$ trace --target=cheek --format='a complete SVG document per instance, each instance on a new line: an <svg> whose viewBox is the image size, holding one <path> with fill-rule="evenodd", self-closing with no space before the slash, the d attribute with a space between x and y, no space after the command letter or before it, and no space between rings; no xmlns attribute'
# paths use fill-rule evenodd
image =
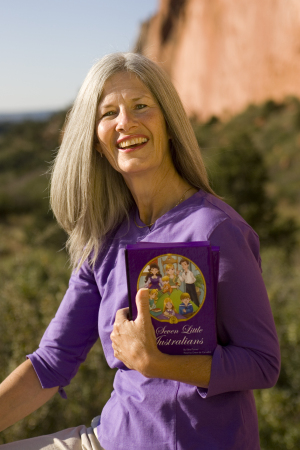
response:
<svg viewBox="0 0 300 450"><path fill-rule="evenodd" d="M110 122L107 122L102 125L101 123L96 129L96 134L97 142L96 148L98 152L103 154L111 165L115 170L119 171L119 167L116 159L116 155L114 151L113 138L113 128Z"/></svg>
<svg viewBox="0 0 300 450"><path fill-rule="evenodd" d="M96 134L100 144L103 149L108 149L110 148L112 144L113 132L113 128L110 122L105 122L99 124L96 130Z"/></svg>

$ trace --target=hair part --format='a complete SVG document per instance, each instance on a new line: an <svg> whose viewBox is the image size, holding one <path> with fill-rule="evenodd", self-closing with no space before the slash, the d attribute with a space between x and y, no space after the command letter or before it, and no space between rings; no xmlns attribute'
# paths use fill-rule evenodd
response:
<svg viewBox="0 0 300 450"><path fill-rule="evenodd" d="M146 86L159 104L165 119L172 144L171 152L175 168L181 177L194 187L215 195L209 184L206 171L194 132L177 93L167 74L155 63L142 55L133 53L116 53L105 56L91 68L66 119L62 143L52 168L50 199L52 209L59 223L69 236L67 243L72 266L78 268L89 257L90 263L94 265L105 236L125 220L134 204L133 198L121 174L112 167L105 157L101 158L95 147L95 130L98 106L105 82L112 76L123 71L134 73Z"/></svg>

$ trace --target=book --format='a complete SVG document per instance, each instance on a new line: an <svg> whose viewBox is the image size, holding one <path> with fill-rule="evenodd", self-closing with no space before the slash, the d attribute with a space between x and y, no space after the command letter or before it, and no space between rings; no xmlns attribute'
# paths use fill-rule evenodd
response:
<svg viewBox="0 0 300 450"><path fill-rule="evenodd" d="M125 255L130 319L135 320L137 313L135 299L137 292L140 288L149 288L149 309L156 336L157 346L162 353L181 355L212 354L217 344L216 319L218 271L219 261L219 247L211 246L209 240L199 242L175 243L139 243L126 246Z"/></svg>

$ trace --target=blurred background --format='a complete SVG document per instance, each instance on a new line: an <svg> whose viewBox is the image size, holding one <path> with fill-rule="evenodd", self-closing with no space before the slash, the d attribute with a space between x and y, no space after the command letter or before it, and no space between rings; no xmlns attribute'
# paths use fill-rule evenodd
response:
<svg viewBox="0 0 300 450"><path fill-rule="evenodd" d="M163 67L170 75L189 115L205 160L213 188L245 218L260 235L263 271L280 339L282 355L282 369L276 388L255 392L258 409L262 450L300 448L300 353L296 350L300 340L300 310L299 306L300 276L299 240L300 232L300 5L299 0L251 0L117 0L106 1L98 0L11 0L2 5L0 21L1 48L0 97L0 380L4 378L36 348L47 325L55 313L66 289L70 272L67 255L64 249L65 234L57 225L49 208L48 171L59 145L59 135L66 115L88 70L95 61L107 53L133 50L147 55ZM114 373L108 368L98 341L67 390L67 402L57 395L37 412L0 434L0 444L53 431L83 423L89 425L91 418L98 414L110 395Z"/></svg>

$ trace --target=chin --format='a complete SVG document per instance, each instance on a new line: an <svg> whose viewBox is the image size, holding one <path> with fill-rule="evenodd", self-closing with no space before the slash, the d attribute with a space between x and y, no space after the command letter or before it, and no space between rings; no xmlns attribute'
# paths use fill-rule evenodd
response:
<svg viewBox="0 0 300 450"><path fill-rule="evenodd" d="M135 176L140 175L138 174L144 175L152 170L155 170L155 167L147 165L140 163L131 163L127 164L123 164L119 166L119 170L118 170L124 177L129 176Z"/></svg>

